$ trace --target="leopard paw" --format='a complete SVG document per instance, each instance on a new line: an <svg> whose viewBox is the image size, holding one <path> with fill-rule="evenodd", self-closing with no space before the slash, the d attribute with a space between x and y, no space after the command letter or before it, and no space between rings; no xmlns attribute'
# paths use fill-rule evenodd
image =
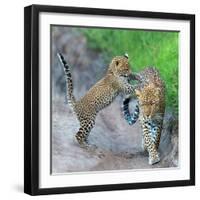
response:
<svg viewBox="0 0 200 200"><path fill-rule="evenodd" d="M158 156L154 158L149 158L149 164L152 165L153 165L159 162L160 161L160 157Z"/></svg>

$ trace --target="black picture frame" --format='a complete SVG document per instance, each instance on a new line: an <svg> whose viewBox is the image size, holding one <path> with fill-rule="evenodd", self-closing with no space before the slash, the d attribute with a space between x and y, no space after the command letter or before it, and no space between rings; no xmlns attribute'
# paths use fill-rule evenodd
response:
<svg viewBox="0 0 200 200"><path fill-rule="evenodd" d="M103 191L116 190L135 189L180 186L195 185L195 15L189 14L164 13L158 12L134 11L121 10L99 9L94 8L72 7L37 5L32 5L24 8L24 93L24 167L24 192L31 195L41 195L52 194L67 193L88 192ZM58 13L67 13L88 14L93 15L116 16L137 17L146 18L180 20L188 20L190 23L190 67L190 91L190 180L185 180L154 182L118 184L100 185L73 187L39 188L39 85L40 87L39 78L39 15L41 12Z"/></svg>

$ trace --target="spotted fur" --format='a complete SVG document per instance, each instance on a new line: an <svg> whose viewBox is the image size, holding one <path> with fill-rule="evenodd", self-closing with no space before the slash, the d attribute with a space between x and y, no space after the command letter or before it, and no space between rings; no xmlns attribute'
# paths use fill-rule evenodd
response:
<svg viewBox="0 0 200 200"><path fill-rule="evenodd" d="M158 152L158 148L159 146L162 127L165 108L165 89L164 84L160 77L159 73L154 67L148 67L145 69L134 77L134 78L140 82L135 90L135 93L137 97L138 103L140 109L140 113L136 112L139 116L143 131L143 138L142 143L143 149L148 151L149 155L149 164L154 164L160 161L160 158ZM136 115L129 113L127 104L122 110L128 110L128 114L129 118ZM128 121L126 117L125 118L131 126L135 121L135 120Z"/></svg>
<svg viewBox="0 0 200 200"><path fill-rule="evenodd" d="M95 119L98 112L104 108L112 103L116 96L120 93L126 94L130 94L134 92L135 87L129 84L129 78L132 74L129 66L128 59L128 55L114 57L109 65L106 75L91 88L89 90L79 101L75 100L73 93L73 89L72 78L71 74L69 70L69 66L62 55L63 54L58 54L59 59L63 65L66 79L67 90L68 96L67 94L67 99L76 115L80 123L80 129L76 134L76 138L79 144L87 146L88 142L88 137L91 130L95 124Z"/></svg>

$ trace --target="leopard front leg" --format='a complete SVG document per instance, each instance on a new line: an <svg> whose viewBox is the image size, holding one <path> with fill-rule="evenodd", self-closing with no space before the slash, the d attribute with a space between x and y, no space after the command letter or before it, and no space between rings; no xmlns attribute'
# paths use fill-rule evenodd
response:
<svg viewBox="0 0 200 200"><path fill-rule="evenodd" d="M147 148L149 153L149 164L152 165L158 163L160 160L159 154L156 147L155 143L151 141Z"/></svg>
<svg viewBox="0 0 200 200"><path fill-rule="evenodd" d="M147 151L147 147L145 146L144 137L143 135L142 138L141 147L143 151Z"/></svg>
<svg viewBox="0 0 200 200"><path fill-rule="evenodd" d="M157 150L159 147L160 142L161 132L162 127L156 126L158 127L154 127L154 129L153 129L155 133L154 132L155 136L155 142L154 142Z"/></svg>
<svg viewBox="0 0 200 200"><path fill-rule="evenodd" d="M148 138L148 130L144 123L142 123L142 128L143 132L142 139L142 143L141 144L143 151L147 151L147 147L146 144L148 140L147 136Z"/></svg>
<svg viewBox="0 0 200 200"><path fill-rule="evenodd" d="M149 154L149 164L152 165L159 162L160 160L159 153L158 155L157 147L154 141L152 140L148 125L145 123L143 123L143 134L144 146L143 146L145 150L147 150Z"/></svg>

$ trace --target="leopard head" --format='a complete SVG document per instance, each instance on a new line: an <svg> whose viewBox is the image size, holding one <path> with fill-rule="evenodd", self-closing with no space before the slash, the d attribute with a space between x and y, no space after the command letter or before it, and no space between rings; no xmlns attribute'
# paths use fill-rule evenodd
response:
<svg viewBox="0 0 200 200"><path fill-rule="evenodd" d="M135 89L135 93L138 100L140 106L140 110L142 111L143 116L151 117L157 112L158 106L160 102L161 98L161 92L160 88L156 87L153 83L151 84L146 85L141 88Z"/></svg>
<svg viewBox="0 0 200 200"><path fill-rule="evenodd" d="M113 58L109 66L108 72L114 74L114 76L118 77L122 77L126 78L130 77L132 73L130 67L128 60L128 55L126 54L123 56L117 56Z"/></svg>

